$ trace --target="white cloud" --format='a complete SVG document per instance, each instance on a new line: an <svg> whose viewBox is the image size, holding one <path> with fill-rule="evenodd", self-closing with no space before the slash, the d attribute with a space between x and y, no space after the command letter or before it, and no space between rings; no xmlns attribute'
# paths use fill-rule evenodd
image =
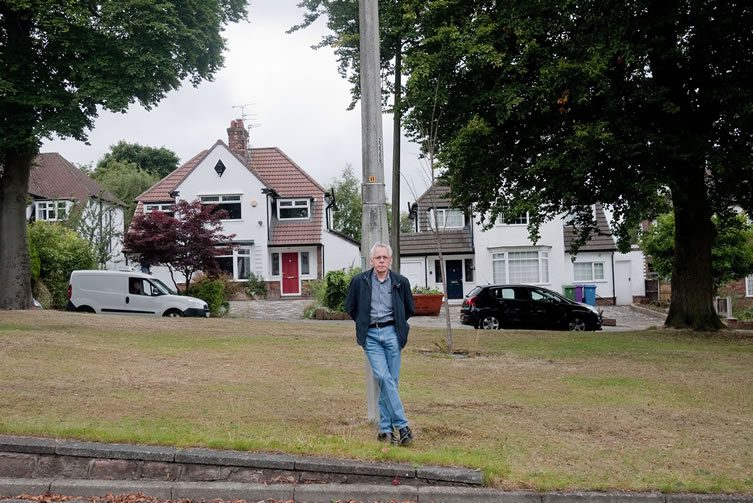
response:
<svg viewBox="0 0 753 503"><path fill-rule="evenodd" d="M224 35L228 42L224 67L211 82L204 82L196 89L188 84L170 94L154 109L147 111L135 104L125 115L102 111L89 135L89 146L71 139L47 141L41 151L56 151L75 164L94 164L119 140L157 147L164 146L174 151L184 162L219 139L227 141L226 130L231 120L241 116L241 105L245 105L246 123L253 126L250 132L252 146L277 146L325 187L350 163L358 177L361 172L361 146L360 109L346 110L350 102L349 84L338 74L335 56L330 48L310 49L327 30L321 19L314 26L289 34L284 32L302 19L303 14L294 1L256 0L249 7L249 21L229 26ZM402 169L413 181L413 191L403 181L401 210L405 208L405 201L414 200L414 191L422 192L426 186L417 157L418 146L403 139ZM389 196L391 189L392 131L391 116L385 114L383 125L386 190Z"/></svg>

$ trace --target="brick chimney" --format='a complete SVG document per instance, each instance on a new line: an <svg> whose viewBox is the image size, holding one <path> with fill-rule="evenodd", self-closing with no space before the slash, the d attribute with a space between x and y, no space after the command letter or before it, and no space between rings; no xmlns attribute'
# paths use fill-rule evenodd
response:
<svg viewBox="0 0 753 503"><path fill-rule="evenodd" d="M248 132L245 127L242 119L236 119L231 121L230 127L227 129L228 137L228 145L231 151L237 154L245 160L248 160Z"/></svg>

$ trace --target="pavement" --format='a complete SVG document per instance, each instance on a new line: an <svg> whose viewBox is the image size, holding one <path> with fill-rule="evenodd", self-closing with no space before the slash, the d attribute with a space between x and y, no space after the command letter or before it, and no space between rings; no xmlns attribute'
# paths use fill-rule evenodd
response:
<svg viewBox="0 0 753 503"><path fill-rule="evenodd" d="M284 300L230 301L230 316L242 318L254 319L290 321L299 320L303 322L324 323L320 321L303 319L304 308L312 304L312 300L288 299ZM616 326L603 326L603 332L611 332L643 329L662 326L666 315L638 306L599 306L603 311L603 317L616 320ZM418 316L410 319L410 325L414 327L442 328L446 326L444 306L439 316ZM469 326L460 324L460 304L450 304L450 316L453 329L474 329ZM352 324L352 320L342 321L328 320L327 323L346 324Z"/></svg>

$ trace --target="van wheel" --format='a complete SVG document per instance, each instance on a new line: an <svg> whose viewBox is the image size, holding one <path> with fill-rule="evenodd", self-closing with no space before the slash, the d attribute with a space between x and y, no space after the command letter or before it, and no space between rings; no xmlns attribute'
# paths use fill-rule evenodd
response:
<svg viewBox="0 0 753 503"><path fill-rule="evenodd" d="M162 317L179 317L181 316L181 312L179 310L175 309L170 309L164 313Z"/></svg>
<svg viewBox="0 0 753 503"><path fill-rule="evenodd" d="M82 313L95 313L95 311L92 307L88 306L81 306L77 308L76 311Z"/></svg>

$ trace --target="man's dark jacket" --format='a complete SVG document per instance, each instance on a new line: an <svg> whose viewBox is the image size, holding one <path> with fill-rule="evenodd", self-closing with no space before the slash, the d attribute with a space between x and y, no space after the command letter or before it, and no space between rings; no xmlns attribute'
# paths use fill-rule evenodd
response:
<svg viewBox="0 0 753 503"><path fill-rule="evenodd" d="M345 304L346 311L355 322L357 343L363 348L370 320L371 298L371 279L374 269L370 269L353 277L350 284ZM407 342L409 327L407 321L414 313L414 303L409 281L404 276L389 270L392 286L392 300L394 320L400 348L403 349Z"/></svg>

